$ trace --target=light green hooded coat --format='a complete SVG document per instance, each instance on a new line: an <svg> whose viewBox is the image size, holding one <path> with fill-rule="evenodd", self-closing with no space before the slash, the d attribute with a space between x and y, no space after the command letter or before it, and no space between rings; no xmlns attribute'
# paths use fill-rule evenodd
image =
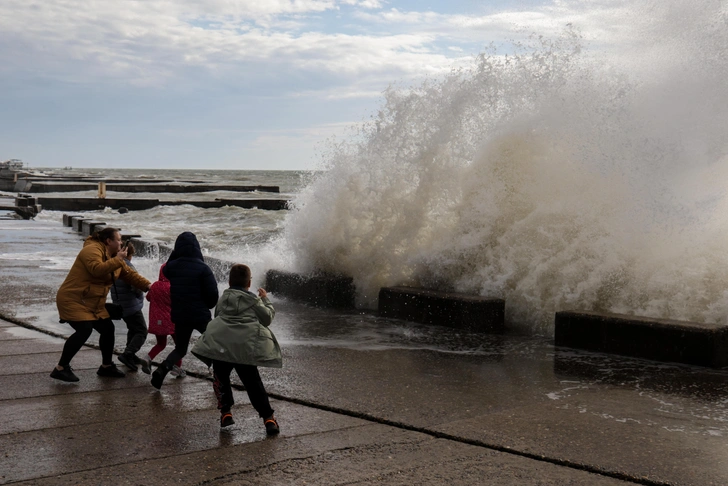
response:
<svg viewBox="0 0 728 486"><path fill-rule="evenodd" d="M209 365L212 359L231 363L278 368L282 368L282 359L280 347L275 337L268 327L271 323L275 314L275 310L267 297L262 299L251 292L230 288L224 291L215 308L215 318L208 323L205 333L198 339L191 351L198 358Z"/></svg>

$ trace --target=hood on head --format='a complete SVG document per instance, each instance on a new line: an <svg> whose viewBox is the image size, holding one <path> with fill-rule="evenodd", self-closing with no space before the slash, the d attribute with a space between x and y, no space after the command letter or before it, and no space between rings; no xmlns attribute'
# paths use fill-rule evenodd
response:
<svg viewBox="0 0 728 486"><path fill-rule="evenodd" d="M192 232L187 231L180 234L176 239L174 249L168 258L168 262L181 258L196 258L204 261L198 240Z"/></svg>

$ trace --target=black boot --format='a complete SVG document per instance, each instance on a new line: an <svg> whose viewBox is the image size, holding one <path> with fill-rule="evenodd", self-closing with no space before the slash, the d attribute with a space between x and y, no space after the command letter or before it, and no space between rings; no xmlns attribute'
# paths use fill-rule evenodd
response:
<svg viewBox="0 0 728 486"><path fill-rule="evenodd" d="M173 367L165 360L152 374L151 383L156 389L161 389L164 379L171 369Z"/></svg>

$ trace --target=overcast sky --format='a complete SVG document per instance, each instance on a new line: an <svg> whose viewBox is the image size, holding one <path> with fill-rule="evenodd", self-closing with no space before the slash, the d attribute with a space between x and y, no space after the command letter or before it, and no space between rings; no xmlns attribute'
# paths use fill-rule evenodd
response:
<svg viewBox="0 0 728 486"><path fill-rule="evenodd" d="M317 164L316 148L332 136L343 136L347 127L367 119L381 105L381 92L394 82L405 85L467 63L492 42L498 47L530 31L551 35L571 22L589 38L604 41L618 24L620 2L602 0L574 2L525 0L518 2L459 0L3 0L0 5L0 159L19 158L32 167L120 167L250 169L311 169Z"/></svg>

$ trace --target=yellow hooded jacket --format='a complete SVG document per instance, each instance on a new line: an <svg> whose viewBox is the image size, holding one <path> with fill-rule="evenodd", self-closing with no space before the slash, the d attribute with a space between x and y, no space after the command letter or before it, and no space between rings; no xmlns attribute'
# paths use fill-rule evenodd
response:
<svg viewBox="0 0 728 486"><path fill-rule="evenodd" d="M57 293L56 301L61 321L92 321L110 317L105 308L107 295L112 284L112 271L115 277L122 280L137 288L144 290L149 288L150 282L119 259L110 257L107 253L105 244L89 236L85 241L83 249L79 253L66 278Z"/></svg>

